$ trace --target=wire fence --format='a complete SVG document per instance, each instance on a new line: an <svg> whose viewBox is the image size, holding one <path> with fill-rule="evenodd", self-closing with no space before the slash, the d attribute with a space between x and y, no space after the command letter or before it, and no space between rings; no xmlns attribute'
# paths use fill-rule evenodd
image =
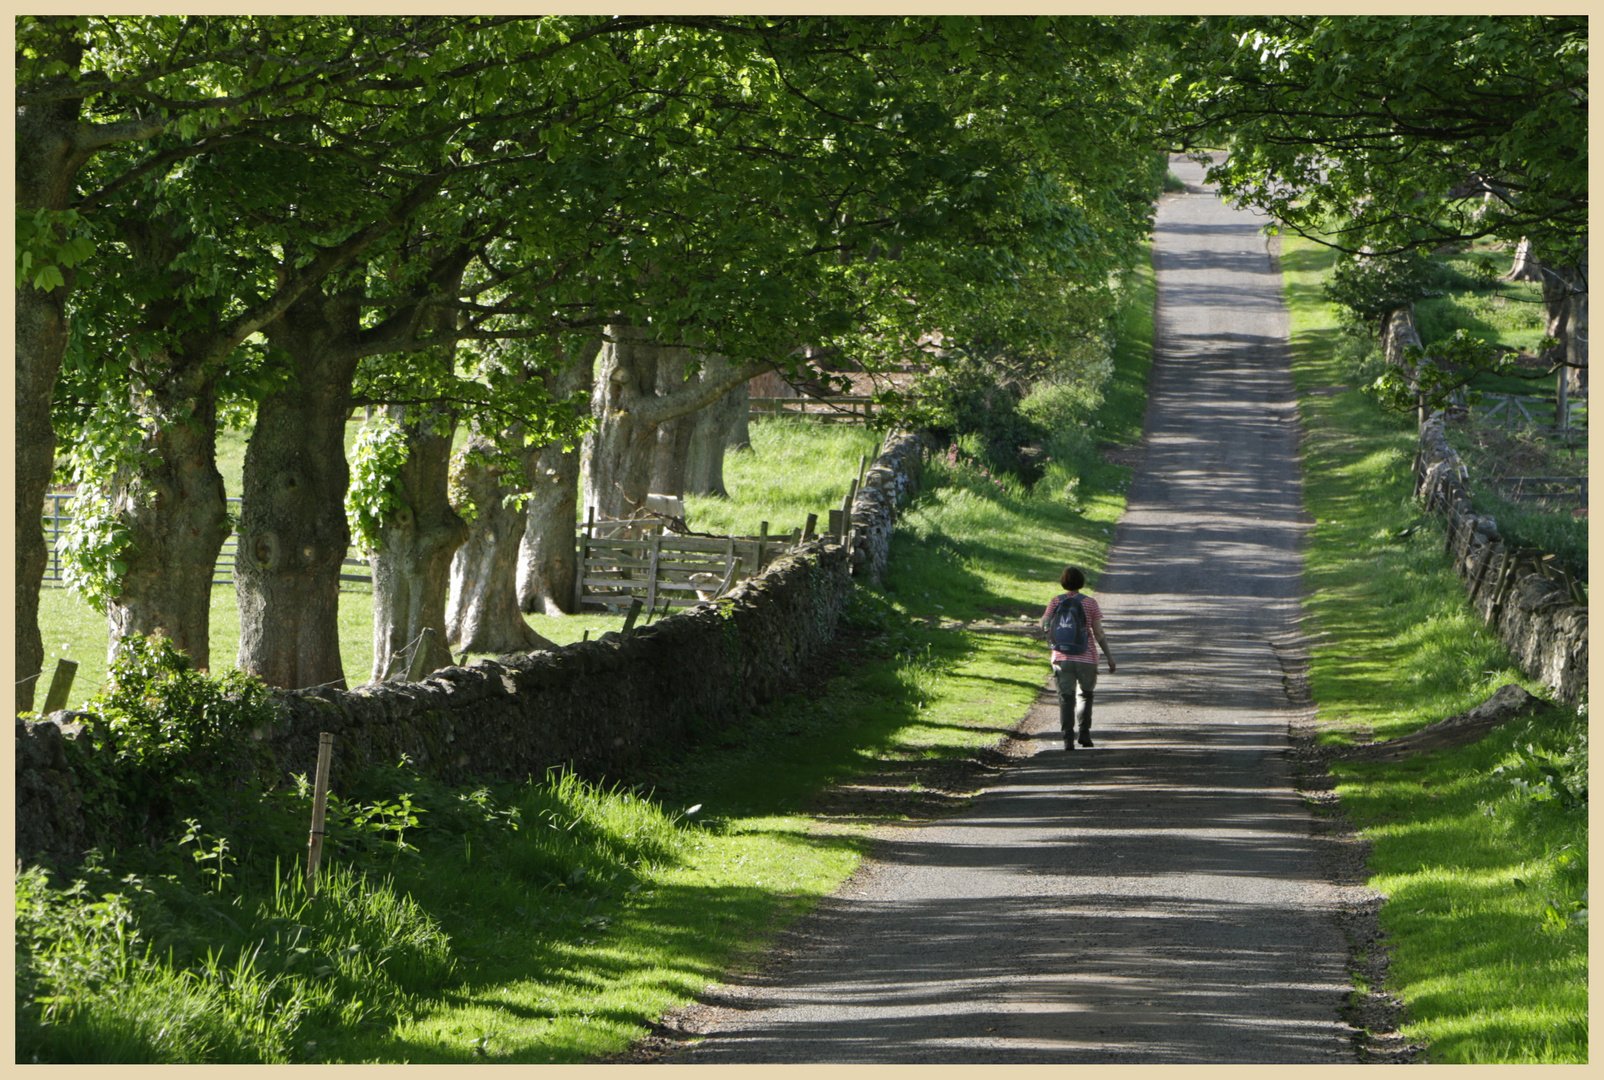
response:
<svg viewBox="0 0 1604 1080"><path fill-rule="evenodd" d="M43 524L49 558L43 579L45 586L60 587L65 586L60 542L72 520L72 505L77 496L71 493L48 493L45 497ZM238 544L238 534L231 532L222 545L214 567L212 585L234 585L234 567ZM343 561L340 582L372 583L371 569L366 561L348 556ZM242 499L234 497L226 499L231 518L237 520Z"/></svg>

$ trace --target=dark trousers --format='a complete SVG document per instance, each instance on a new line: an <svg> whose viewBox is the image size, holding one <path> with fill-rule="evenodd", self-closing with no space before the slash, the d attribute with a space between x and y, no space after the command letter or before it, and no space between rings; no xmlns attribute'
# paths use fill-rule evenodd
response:
<svg viewBox="0 0 1604 1080"><path fill-rule="evenodd" d="M1082 739L1089 736L1092 719L1094 693L1098 672L1096 663L1062 662L1052 664L1055 673L1062 731L1067 745L1073 740L1077 728Z"/></svg>

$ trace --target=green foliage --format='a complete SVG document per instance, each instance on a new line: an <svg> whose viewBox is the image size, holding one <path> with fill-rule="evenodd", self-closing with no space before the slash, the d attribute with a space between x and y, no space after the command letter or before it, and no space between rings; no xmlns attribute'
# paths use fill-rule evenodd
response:
<svg viewBox="0 0 1604 1080"><path fill-rule="evenodd" d="M361 552L372 553L378 549L381 529L394 515L409 508L399 494L398 477L409 456L409 447L405 429L389 416L376 416L364 426L350 454L350 480L345 499L346 512L354 544Z"/></svg>
<svg viewBox="0 0 1604 1080"><path fill-rule="evenodd" d="M96 610L104 611L108 601L117 596L133 550L131 533L120 515L112 510L110 495L129 468L138 460L147 433L142 424L114 392L103 393L91 415L72 433L64 471L58 469L58 480L75 486L70 515L58 543L65 585Z"/></svg>
<svg viewBox="0 0 1604 1080"><path fill-rule="evenodd" d="M131 829L137 834L160 836L182 809L244 792L254 796L272 783L261 754L253 751L252 732L270 723L275 714L266 688L257 680L233 670L218 678L193 670L190 660L165 638L125 638L112 665L110 685L91 698L84 708L98 716L94 740L79 740L69 744L83 768L85 805L94 807L97 827L116 837Z"/></svg>
<svg viewBox="0 0 1604 1080"><path fill-rule="evenodd" d="M1458 330L1451 338L1422 346L1411 346L1404 350L1403 364L1398 367L1389 366L1362 390L1384 407L1398 413L1411 414L1421 406L1433 410L1446 409L1462 391L1467 403L1473 406L1480 400L1480 392L1466 389L1477 376L1506 374L1515 368L1513 355L1492 349L1485 341Z"/></svg>
<svg viewBox="0 0 1604 1080"><path fill-rule="evenodd" d="M1348 310L1361 324L1374 324L1392 311L1407 307L1432 293L1431 283L1437 272L1436 264L1417 252L1390 258L1358 257L1348 260L1339 260L1325 280L1324 291L1327 300Z"/></svg>
<svg viewBox="0 0 1604 1080"><path fill-rule="evenodd" d="M62 574L65 585L97 611L103 611L109 602L121 593L121 578L128 570L127 556L133 551L131 533L121 516L110 509L110 503L86 485L80 486L72 504L72 519L63 528L57 548L62 561Z"/></svg>
<svg viewBox="0 0 1604 1080"><path fill-rule="evenodd" d="M920 379L910 417L914 423L931 431L936 438L950 442L971 434L975 440L973 452L989 470L1012 473L1027 473L1033 464L1021 455L1021 449L1037 440L1042 431L1019 413L1019 400L1010 388L998 384L996 367L968 355L936 368Z"/></svg>
<svg viewBox="0 0 1604 1080"><path fill-rule="evenodd" d="M18 205L15 219L16 281L41 291L49 291L66 285L64 270L82 264L95 254L95 246L90 234L90 220L75 210L58 211L28 208Z"/></svg>
<svg viewBox="0 0 1604 1080"><path fill-rule="evenodd" d="M1588 31L1585 17L1461 15L1378 16L1257 16L1192 20L1181 29L1186 69L1167 86L1164 100L1176 135L1204 145L1228 145L1229 157L1209 173L1227 195L1244 199L1287 227L1355 254L1367 246L1384 256L1478 237L1531 238L1545 261L1573 266L1584 253L1587 228L1587 155L1577 151L1586 142ZM1483 203L1481 181L1496 195Z"/></svg>
<svg viewBox="0 0 1604 1080"><path fill-rule="evenodd" d="M128 638L122 643L112 669L112 687L89 702L90 710L98 714L115 743L118 759L150 771L153 777L172 778L180 768L202 769L218 763L234 749L233 743L276 717L266 688L260 681L235 670L216 678L193 669L189 658L163 637L153 635L148 638Z"/></svg>

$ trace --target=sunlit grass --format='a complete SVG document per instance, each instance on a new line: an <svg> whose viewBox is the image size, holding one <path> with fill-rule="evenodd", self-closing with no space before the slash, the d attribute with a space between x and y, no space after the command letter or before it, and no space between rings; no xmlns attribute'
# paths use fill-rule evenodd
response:
<svg viewBox="0 0 1604 1080"><path fill-rule="evenodd" d="M1587 1056L1586 819L1557 798L1518 787L1516 781L1541 785L1541 766L1573 750L1582 729L1573 710L1560 709L1545 718L1508 723L1472 746L1413 757L1396 764L1334 765L1344 812L1371 840L1370 883L1389 898L1381 913L1391 959L1388 990L1407 1002L1406 1037L1428 1043L1432 1062L1586 1061ZM1294 369L1303 417L1305 504L1315 521L1306 550L1307 611L1314 615L1311 684L1326 742L1394 738L1467 709L1509 681L1541 694L1543 688L1519 672L1494 634L1474 615L1444 553L1444 532L1412 500L1413 422L1384 414L1354 389L1351 374L1337 359L1337 316L1319 295L1319 281L1332 256L1312 243L1288 239L1282 259L1291 316Z"/></svg>
<svg viewBox="0 0 1604 1080"><path fill-rule="evenodd" d="M809 513L818 515L817 531L822 533L828 528L828 510L839 509L865 455L872 459L881 435L864 427L779 420L751 422L751 449L727 450L724 471L729 498L693 495L686 498L688 524L696 531L722 534L757 535L762 522L768 521L770 535L787 534L804 526Z"/></svg>

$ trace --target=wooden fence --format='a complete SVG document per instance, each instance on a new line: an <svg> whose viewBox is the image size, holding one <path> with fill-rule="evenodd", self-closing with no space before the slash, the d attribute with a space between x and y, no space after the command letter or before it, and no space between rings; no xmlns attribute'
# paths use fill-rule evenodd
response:
<svg viewBox="0 0 1604 1080"><path fill-rule="evenodd" d="M588 608L625 609L638 599L646 612L688 607L726 592L734 583L756 575L781 556L814 537L817 515L810 515L806 526L788 534L770 535L765 521L758 536L697 536L664 532L662 523L646 524L637 520L596 520L593 509L581 530L575 597L576 611Z"/></svg>
<svg viewBox="0 0 1604 1080"><path fill-rule="evenodd" d="M43 518L44 531L49 557L42 583L49 586L63 586L64 582L58 542L67 525L72 521L71 505L76 496L68 493L47 493ZM234 584L233 571L239 536L231 532L222 545L213 573L213 586ZM343 560L342 572L338 578L343 582L372 583L371 571L364 560L348 557ZM242 500L236 497L226 499L233 516L237 517L238 507Z"/></svg>
<svg viewBox="0 0 1604 1080"><path fill-rule="evenodd" d="M1486 482L1494 488L1501 497L1513 501L1536 501L1551 509L1567 509L1573 505L1583 510L1587 509L1587 479L1583 477L1535 477L1500 476L1486 478Z"/></svg>
<svg viewBox="0 0 1604 1080"><path fill-rule="evenodd" d="M1557 423L1558 407L1553 399L1509 394L1489 394L1484 394L1474 413L1477 422L1499 427L1534 429L1546 437L1568 442L1585 439L1587 434L1587 403L1585 398L1567 402L1565 421L1563 425Z"/></svg>
<svg viewBox="0 0 1604 1080"><path fill-rule="evenodd" d="M873 414L873 397L861 395L842 395L825 398L802 396L753 397L749 399L749 419L799 419L821 423L868 423Z"/></svg>

